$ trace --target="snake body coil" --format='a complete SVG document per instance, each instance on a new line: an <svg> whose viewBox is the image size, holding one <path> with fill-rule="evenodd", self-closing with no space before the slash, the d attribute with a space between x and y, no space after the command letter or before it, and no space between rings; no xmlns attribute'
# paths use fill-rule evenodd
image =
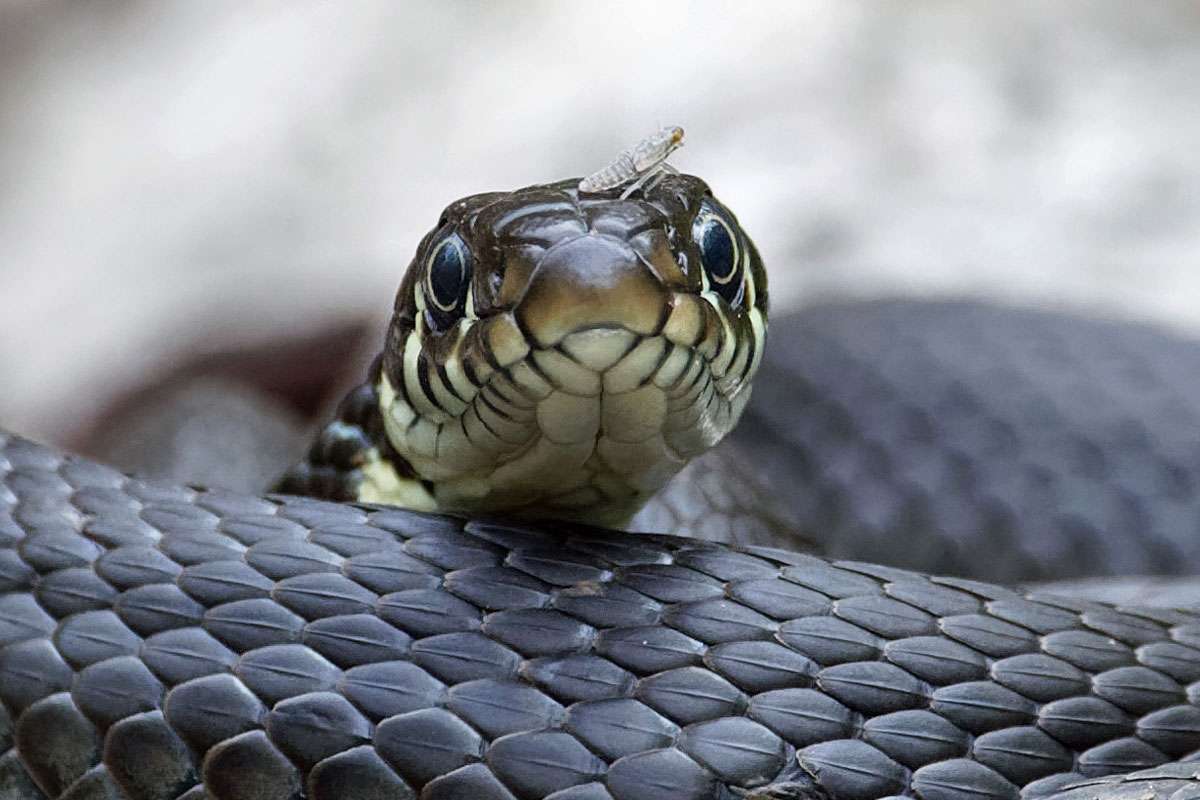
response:
<svg viewBox="0 0 1200 800"><path fill-rule="evenodd" d="M679 538L637 536L571 525L497 525L386 508L291 498L254 498L143 482L11 436L1 439L0 463L0 798L426 798L607 800L825 797L856 800L908 793L925 798L1010 798L1047 792L1076 780L1162 764L1189 754L1200 741L1200 613L1126 609L1020 593L987 584L766 549L729 547Z"/></svg>

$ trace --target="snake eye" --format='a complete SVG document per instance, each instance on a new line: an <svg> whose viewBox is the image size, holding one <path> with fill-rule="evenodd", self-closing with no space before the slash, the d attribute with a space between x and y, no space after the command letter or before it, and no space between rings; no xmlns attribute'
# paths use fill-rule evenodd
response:
<svg viewBox="0 0 1200 800"><path fill-rule="evenodd" d="M730 225L719 212L706 203L693 224L693 238L700 251L702 263L712 288L732 306L737 306L741 301L743 294L741 259L737 239Z"/></svg>
<svg viewBox="0 0 1200 800"><path fill-rule="evenodd" d="M461 314L471 273L468 253L460 237L452 233L436 245L429 256L426 277L426 289L427 307L434 326L439 329L447 327Z"/></svg>

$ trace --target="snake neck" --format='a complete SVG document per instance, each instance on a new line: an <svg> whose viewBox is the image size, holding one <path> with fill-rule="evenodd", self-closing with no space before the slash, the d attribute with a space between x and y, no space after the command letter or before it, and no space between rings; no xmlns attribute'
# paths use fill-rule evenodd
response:
<svg viewBox="0 0 1200 800"><path fill-rule="evenodd" d="M437 510L432 485L419 477L411 465L396 451L387 438L380 402L380 390L382 357L376 357L364 381L349 392L339 404L333 419L321 428L303 459L287 471L274 487L278 492L316 497L330 500L388 503L425 511Z"/></svg>

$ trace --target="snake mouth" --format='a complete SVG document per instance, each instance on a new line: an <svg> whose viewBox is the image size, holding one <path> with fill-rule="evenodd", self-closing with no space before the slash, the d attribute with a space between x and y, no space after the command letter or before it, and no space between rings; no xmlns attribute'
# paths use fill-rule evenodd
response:
<svg viewBox="0 0 1200 800"><path fill-rule="evenodd" d="M420 359L407 359L403 388L394 386L386 373L380 376L379 395L389 441L429 486L437 509L466 513L481 510L597 520L607 524L622 524L692 458L714 445L733 427L750 395L747 376L760 350L749 339L732 336L714 309L694 294L672 294L652 323L638 326L596 321L595 315L543 346L519 325L516 313L483 319L461 342L462 357L479 350L488 354L475 369L457 404L434 403L439 377L434 370L422 379Z"/></svg>

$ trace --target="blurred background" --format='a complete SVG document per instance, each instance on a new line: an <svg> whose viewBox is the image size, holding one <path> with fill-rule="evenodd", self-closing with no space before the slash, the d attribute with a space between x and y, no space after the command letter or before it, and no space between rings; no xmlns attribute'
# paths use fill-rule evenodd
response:
<svg viewBox="0 0 1200 800"><path fill-rule="evenodd" d="M756 239L770 269L776 311L844 296L976 296L1153 321L1189 332L1200 329L1195 255L1200 238L1200 6L1191 2L937 2L617 3L173 2L118 0L101 4L6 1L0 12L0 426L150 470L120 449L134 423L149 437L158 405L192 404L194 413L280 420L270 459L289 458L306 420L321 412L330 379L350 381L376 343L413 246L446 203L462 195L585 174L661 124L682 124L689 139L672 163L706 178Z"/></svg>

